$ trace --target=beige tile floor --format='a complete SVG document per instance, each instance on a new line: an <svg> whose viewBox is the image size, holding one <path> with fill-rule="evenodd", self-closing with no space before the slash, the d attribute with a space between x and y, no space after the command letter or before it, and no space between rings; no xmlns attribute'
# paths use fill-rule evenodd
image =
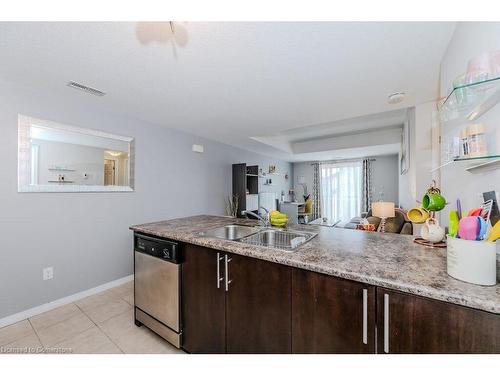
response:
<svg viewBox="0 0 500 375"><path fill-rule="evenodd" d="M140 327L135 326L133 316L133 283L131 282L106 291L60 307L0 329L0 353L79 353L96 354L105 353L109 354L120 353L183 353L144 326Z"/></svg>

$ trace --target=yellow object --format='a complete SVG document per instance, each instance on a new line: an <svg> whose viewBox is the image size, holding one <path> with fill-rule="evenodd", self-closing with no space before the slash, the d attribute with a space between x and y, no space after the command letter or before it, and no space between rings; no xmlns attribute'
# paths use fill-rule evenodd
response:
<svg viewBox="0 0 500 375"><path fill-rule="evenodd" d="M487 240L493 242L500 238L500 219L493 227Z"/></svg>
<svg viewBox="0 0 500 375"><path fill-rule="evenodd" d="M288 216L278 211L272 211L270 215L270 219L271 225L275 226L276 227L285 227L288 221Z"/></svg>
<svg viewBox="0 0 500 375"><path fill-rule="evenodd" d="M279 219L271 219L271 223L278 223L278 224L282 223L286 223L288 220L288 218L281 218Z"/></svg>
<svg viewBox="0 0 500 375"><path fill-rule="evenodd" d="M270 223L273 225L271 226L282 228L286 226L287 222L287 221L283 222L274 222Z"/></svg>
<svg viewBox="0 0 500 375"><path fill-rule="evenodd" d="M425 222L429 217L429 212L422 208L417 207L409 210L407 214L409 220L416 224L420 224L425 223Z"/></svg>
<svg viewBox="0 0 500 375"><path fill-rule="evenodd" d="M272 211L270 215L271 217L271 219L276 218L288 218L288 216L287 215L282 213L278 211Z"/></svg>
<svg viewBox="0 0 500 375"><path fill-rule="evenodd" d="M312 212L313 200L309 198L304 202L303 209L298 211L298 215L300 216L307 215L312 215Z"/></svg>
<svg viewBox="0 0 500 375"><path fill-rule="evenodd" d="M304 207L304 213L307 214L312 214L313 199L309 199L305 202Z"/></svg>

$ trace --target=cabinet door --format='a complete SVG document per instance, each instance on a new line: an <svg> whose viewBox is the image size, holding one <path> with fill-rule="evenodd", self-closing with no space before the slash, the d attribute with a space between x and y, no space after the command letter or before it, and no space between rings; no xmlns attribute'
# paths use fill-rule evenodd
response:
<svg viewBox="0 0 500 375"><path fill-rule="evenodd" d="M291 349L291 268L270 262L231 254L227 254L230 260L228 264L228 280L231 280L226 296L226 339L228 353L290 353Z"/></svg>
<svg viewBox="0 0 500 375"><path fill-rule="evenodd" d="M377 289L378 323L378 352L384 353L500 353L500 315L493 314L456 305L380 288Z"/></svg>
<svg viewBox="0 0 500 375"><path fill-rule="evenodd" d="M375 288L371 286L366 286L360 283L303 270L294 269L292 275L292 353L375 353Z"/></svg>
<svg viewBox="0 0 500 375"><path fill-rule="evenodd" d="M233 196L237 196L238 204L238 208L237 217L245 217L240 213L246 210L246 193L247 187L246 166L246 163L232 164L232 192Z"/></svg>
<svg viewBox="0 0 500 375"><path fill-rule="evenodd" d="M183 317L183 348L190 353L225 353L225 294L223 281L217 281L218 275L223 276L224 254L208 248L191 245L186 245L182 273L182 295Z"/></svg>

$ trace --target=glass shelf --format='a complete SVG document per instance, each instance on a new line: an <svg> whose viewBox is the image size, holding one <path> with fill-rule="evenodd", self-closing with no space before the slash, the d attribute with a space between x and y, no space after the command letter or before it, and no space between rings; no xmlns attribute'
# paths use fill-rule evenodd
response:
<svg viewBox="0 0 500 375"><path fill-rule="evenodd" d="M473 121L480 117L500 101L500 77L497 77L473 83L462 85L455 88L452 91L446 98L440 107L441 119L445 122L457 120L462 121L466 120Z"/></svg>
<svg viewBox="0 0 500 375"><path fill-rule="evenodd" d="M48 168L49 171L66 172L75 172L75 170L74 169L60 168Z"/></svg>
<svg viewBox="0 0 500 375"><path fill-rule="evenodd" d="M491 155L483 156L479 157L455 158L431 170L432 173L444 167L452 165L460 165L465 166L465 170L466 170L472 173L477 173L500 168L500 154L496 155Z"/></svg>

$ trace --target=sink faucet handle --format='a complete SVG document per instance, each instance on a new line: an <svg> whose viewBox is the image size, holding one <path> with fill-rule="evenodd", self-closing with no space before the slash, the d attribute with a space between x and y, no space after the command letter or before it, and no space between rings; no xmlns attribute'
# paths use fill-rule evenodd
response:
<svg viewBox="0 0 500 375"><path fill-rule="evenodd" d="M264 207L260 206L259 205L259 209L261 209L266 213L265 218L265 225L266 227L270 226L270 210Z"/></svg>
<svg viewBox="0 0 500 375"><path fill-rule="evenodd" d="M263 226L268 227L270 226L270 214L268 210L262 207L258 207L261 208L263 208L266 212L266 213L265 217L263 217L259 214L257 214L248 210L242 212L248 217L248 215L252 216L256 218L260 221Z"/></svg>

